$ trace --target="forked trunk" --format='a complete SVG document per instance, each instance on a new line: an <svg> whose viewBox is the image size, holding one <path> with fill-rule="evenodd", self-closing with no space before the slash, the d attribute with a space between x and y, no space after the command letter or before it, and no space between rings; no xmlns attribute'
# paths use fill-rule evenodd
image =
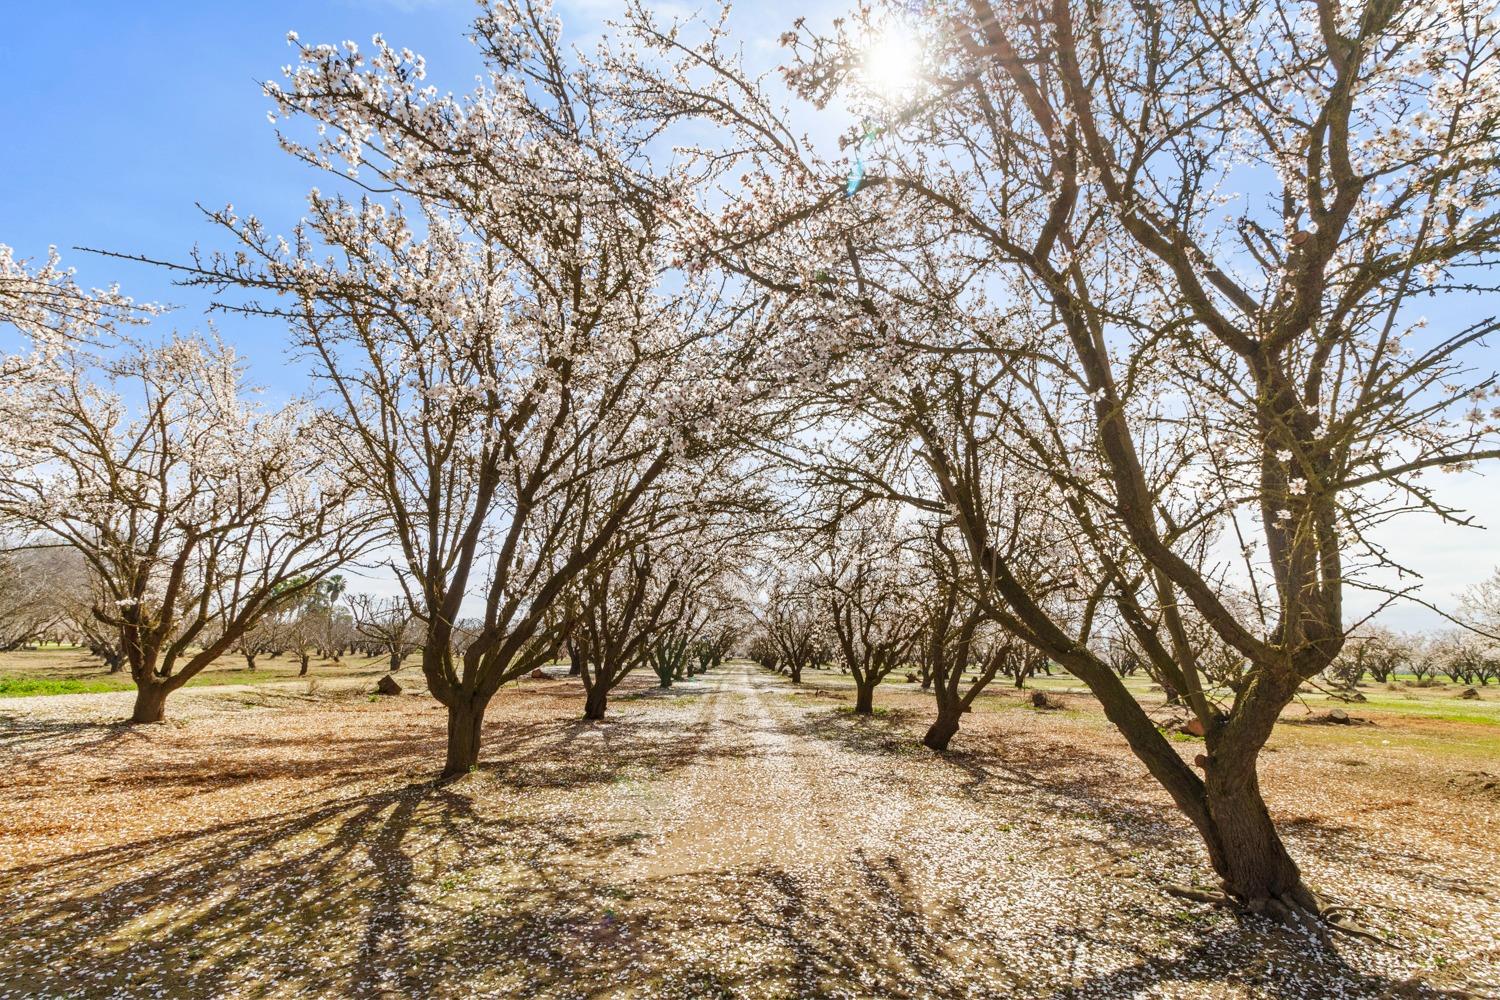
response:
<svg viewBox="0 0 1500 1000"><path fill-rule="evenodd" d="M788 669L788 674L793 684L800 684L802 679L802 666L799 664L789 664Z"/></svg>
<svg viewBox="0 0 1500 1000"><path fill-rule="evenodd" d="M1275 912L1276 904L1316 911L1317 903L1303 882L1299 868L1288 853L1265 804L1258 785L1254 754L1239 760L1216 757L1210 761L1205 782L1205 796L1220 850L1211 852L1226 889L1257 911L1268 905Z"/></svg>
<svg viewBox="0 0 1500 1000"><path fill-rule="evenodd" d="M163 721L165 702L170 690L166 684L152 681L138 681L131 723L157 723Z"/></svg>
<svg viewBox="0 0 1500 1000"><path fill-rule="evenodd" d="M940 706L937 717L926 732L922 741L925 746L937 751L946 751L953 736L958 733L960 722L960 712L957 706Z"/></svg>
<svg viewBox="0 0 1500 1000"><path fill-rule="evenodd" d="M447 747L445 764L441 777L442 781L460 777L472 771L477 765L479 755L483 717L486 706L481 703L477 704L459 693L460 702L448 707Z"/></svg>
<svg viewBox="0 0 1500 1000"><path fill-rule="evenodd" d="M256 659L258 654L252 653L243 654L246 661L248 670L253 671L256 669Z"/></svg>
<svg viewBox="0 0 1500 1000"><path fill-rule="evenodd" d="M587 693L585 704L584 718L591 720L601 720L605 718L609 691L602 682L597 682Z"/></svg>

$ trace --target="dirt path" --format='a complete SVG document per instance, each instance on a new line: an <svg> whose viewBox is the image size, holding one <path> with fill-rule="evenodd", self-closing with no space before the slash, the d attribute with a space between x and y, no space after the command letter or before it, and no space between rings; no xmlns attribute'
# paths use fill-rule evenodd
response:
<svg viewBox="0 0 1500 1000"><path fill-rule="evenodd" d="M1342 941L1337 950L1165 896L1161 884L1202 878L1203 857L1183 823L1107 730L1086 718L1007 708L968 715L954 753L938 756L917 745L926 703L891 692L880 700L899 707L868 720L849 716L845 701L739 663L661 692L633 676L601 725L580 721L577 682L556 679L505 690L490 711L482 770L450 789L431 785L444 714L425 696L371 702L342 693L255 705L204 698L180 723L140 731L88 723L85 703L0 705L0 743L13 762L0 816L0 1000L24 996L983 997L1270 997L1476 995L1500 976L1500 900L1487 843L1447 842L1441 852L1381 840L1381 813L1357 826L1290 826L1295 846L1318 884L1367 884L1384 904L1370 918L1397 947Z"/></svg>
<svg viewBox="0 0 1500 1000"><path fill-rule="evenodd" d="M1247 929L1220 914L1184 909L1159 889L1166 882L1202 878L1206 860L1173 811L1129 760L1106 757L1031 733L1003 752L933 755L918 747L900 716L857 720L831 700L797 691L783 678L737 663L706 681L694 711L702 741L694 766L679 773L630 821L653 832L604 858L591 872L621 904L610 918L635 944L619 953L634 962L643 951L673 972L654 985L662 993L695 996L734 991L750 980L763 995L809 996L1251 995L1384 995L1425 992L1404 974L1388 975L1389 956L1353 948L1333 955L1264 927Z"/></svg>

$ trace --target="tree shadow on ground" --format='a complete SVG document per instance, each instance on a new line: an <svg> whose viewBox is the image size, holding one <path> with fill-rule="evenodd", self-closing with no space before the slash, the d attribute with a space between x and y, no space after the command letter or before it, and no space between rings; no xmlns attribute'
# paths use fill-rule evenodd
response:
<svg viewBox="0 0 1500 1000"><path fill-rule="evenodd" d="M60 750L98 750L118 742L140 737L139 729L126 721L104 721L81 719L60 719L20 714L0 713L0 752L17 755L22 759L29 753L38 752L50 755Z"/></svg>
<svg viewBox="0 0 1500 1000"><path fill-rule="evenodd" d="M84 851L0 873L1 996L357 996L652 997L861 995L875 997L1118 996L1167 985L1208 989L1243 968L1241 955L1291 951L1284 932L1231 927L1165 958L1145 944L1113 970L1069 984L1012 969L1010 956L979 940L965 912L935 908L912 877L898 844L887 853L855 853L833 880L796 862L653 877L636 865L637 814L607 815L632 793L625 779L672 776L703 761L765 754L764 733L807 734L857 747L869 730L907 725L901 716L872 719L864 734L840 732L863 724L840 715L782 725L768 718L707 720L626 711L605 725L570 718L492 719L480 771L449 787L422 780L440 761L441 726L420 732L304 739L235 732L205 751L173 736L172 772L182 789L230 792L272 775L297 781L298 798L273 813ZM1047 748L1002 748L934 759L971 777L968 795L1043 794L1056 798L1069 776ZM1348 972L1333 955L1306 967L1313 984L1352 982L1348 995L1379 995L1407 987ZM1047 940L1088 938L1083 914L1062 914L1052 925L1028 929ZM132 763L157 764L153 744L114 755L115 780L128 780ZM1266 996L1297 995L1268 975L1254 990ZM931 780L930 767L883 780ZM229 773L230 784L210 787L203 774Z"/></svg>
<svg viewBox="0 0 1500 1000"><path fill-rule="evenodd" d="M920 712L894 709L883 715L863 718L837 711L804 713L797 730L806 736L830 742L852 753L891 757L914 757L957 771L965 780L953 787L956 794L976 802L1013 799L1020 790L1040 799L1044 809L1106 822L1113 837L1125 843L1127 850L1115 852L1122 857L1131 846L1153 846L1163 834L1174 833L1170 810L1134 791L1147 787L1108 756L1071 745L1063 751L1033 737L1006 743L1002 735L1000 748L994 750L975 741L961 748L937 753L920 744L918 735L929 720Z"/></svg>
<svg viewBox="0 0 1500 1000"><path fill-rule="evenodd" d="M921 718L921 713L906 708L881 709L875 714L867 716L854 714L846 705L832 708L805 712L792 728L795 733L835 744L845 750L858 754L878 756L908 756L929 752L915 740L913 727Z"/></svg>
<svg viewBox="0 0 1500 1000"><path fill-rule="evenodd" d="M1204 996L1224 991L1226 986L1235 986L1253 995L1274 998L1299 998L1315 996L1402 998L1468 998L1474 995L1463 989L1444 989L1413 979L1395 979L1356 970L1343 956L1337 943L1330 945L1308 935L1281 929L1259 918L1247 918L1250 923L1264 925L1251 929L1235 924L1204 933L1193 946L1170 957L1140 949L1134 961L1113 970L1059 986L1056 996L1085 1000L1154 994L1166 986L1199 990Z"/></svg>
<svg viewBox="0 0 1500 1000"><path fill-rule="evenodd" d="M704 723L623 717L605 726L555 718L521 725L500 719L486 729L488 752L478 773L446 788L412 778L441 740L376 737L321 741L315 760L299 742L237 733L193 754L115 764L147 790L167 781L188 791L226 791L271 777L308 779L294 786L300 801L309 789L318 793L307 807L109 846L12 869L0 876L0 892L10 904L0 916L0 995L223 995L227 994L424 995L487 978L504 994L519 994L522 983L546 984L588 965L587 938L608 885L589 874L587 862L631 849L638 836L592 814L624 776L668 777L700 759ZM751 743L717 740L717 757L757 753ZM357 794L337 794L338 781L378 785ZM506 969L516 978L502 989Z"/></svg>

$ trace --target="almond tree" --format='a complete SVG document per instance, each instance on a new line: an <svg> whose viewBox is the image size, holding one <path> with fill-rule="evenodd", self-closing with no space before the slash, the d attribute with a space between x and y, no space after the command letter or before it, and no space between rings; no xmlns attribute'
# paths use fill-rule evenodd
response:
<svg viewBox="0 0 1500 1000"><path fill-rule="evenodd" d="M1493 641L1500 641L1500 569L1496 569L1489 578L1467 590L1461 601L1461 608L1471 628Z"/></svg>
<svg viewBox="0 0 1500 1000"><path fill-rule="evenodd" d="M868 505L837 518L828 526L825 543L816 561L817 575L813 584L840 658L854 679L856 690L855 714L872 714L874 689L896 668L906 663L915 652L922 632L915 591L926 584L904 560L903 539L896 523L897 510L889 505Z"/></svg>
<svg viewBox="0 0 1500 1000"><path fill-rule="evenodd" d="M264 654L275 655L278 642L279 626L272 615L268 614L260 619L255 625L241 632L230 648L244 660L246 669L253 672L257 669L257 659Z"/></svg>
<svg viewBox="0 0 1500 1000"><path fill-rule="evenodd" d="M1434 658L1440 670L1454 682L1471 685L1477 682L1485 686L1500 670L1500 644L1484 635L1478 634L1466 629L1451 629L1434 641Z"/></svg>
<svg viewBox="0 0 1500 1000"><path fill-rule="evenodd" d="M591 564L567 612L572 624L567 641L570 661L577 664L587 694L585 718L603 719L609 694L632 670L649 663L664 689L691 675L692 652L711 616L722 611L724 585L757 529L766 505L752 469L738 469L734 452L726 450L675 466L641 501L627 524L616 534L614 543Z"/></svg>
<svg viewBox="0 0 1500 1000"><path fill-rule="evenodd" d="M1353 688L1367 672L1378 683L1386 683L1415 656L1410 640L1388 629L1377 626L1365 626L1348 635L1340 652L1328 669L1329 673L1346 687Z"/></svg>
<svg viewBox="0 0 1500 1000"><path fill-rule="evenodd" d="M328 477L319 442L297 404L270 411L248 401L242 365L230 349L202 338L178 337L156 347L127 347L99 370L74 351L56 360L59 378L32 381L3 394L5 474L0 475L0 516L78 551L103 587L92 614L117 633L137 690L132 722L161 722L167 696L199 673L284 602L294 601L362 548L365 525L345 483Z"/></svg>
<svg viewBox="0 0 1500 1000"><path fill-rule="evenodd" d="M569 651L581 664L581 676L586 694L584 718L595 720L604 719L609 694L630 672L648 660L657 630L682 583L676 574L656 568L651 550L643 546L618 554L607 554L601 558L580 590L573 634L569 638Z"/></svg>
<svg viewBox="0 0 1500 1000"><path fill-rule="evenodd" d="M1025 662L1037 654L1025 641L994 624L965 561L940 531L932 531L922 552L931 582L924 607L919 653L923 660L937 704L937 715L921 742L937 752L947 750L965 715L981 692L1001 673L1022 674Z"/></svg>
<svg viewBox="0 0 1500 1000"><path fill-rule="evenodd" d="M761 634L762 662L774 655L774 669L787 675L793 684L801 684L803 670L816 662L817 655L825 640L825 621L818 603L817 593L811 577L801 578L783 569L774 573L763 591L763 598L752 605L752 615Z"/></svg>
<svg viewBox="0 0 1500 1000"><path fill-rule="evenodd" d="M879 31L867 13L839 22L831 37L793 31L790 83L817 105L838 98L881 129L861 157L859 185L773 128L775 109L748 83L744 110L726 122L749 153L722 168L754 167L740 198L705 208L708 250L828 316L830 335L862 334L876 371L889 371L891 349L910 345L934 364L968 351L991 357L978 408L1009 437L997 447L1034 466L1098 571L1083 586L1104 585L1155 668L1171 679L1208 734L1201 776L1172 750L1082 631L1050 615L1004 559L1004 529L976 492L986 457L962 429L930 419L939 402L914 378L902 407L942 505L955 512L977 572L992 582L1001 622L1080 678L1198 831L1224 891L1213 899L1296 923L1318 916L1353 927L1305 885L1259 794L1258 751L1300 684L1328 666L1344 641L1344 588L1378 586L1368 572L1391 561L1365 532L1409 508L1458 519L1422 474L1497 456L1491 376L1467 377L1464 358L1496 325L1490 318L1432 333L1414 311L1418 295L1464 296L1483 287L1500 235L1492 138L1500 97L1490 78L1498 31L1486 4L1178 3L1143 5L1045 0L1000 6L981 1L907 27L925 46L922 71L896 99L862 79L862 46ZM1191 647L1189 617L1199 620L1245 664L1237 689L1218 689ZM661 107L702 115L690 83L659 82L652 92ZM732 59L708 48L702 62L738 81ZM664 51L677 44L669 33L639 29Z"/></svg>
<svg viewBox="0 0 1500 1000"><path fill-rule="evenodd" d="M444 778L459 777L477 765L484 712L500 685L544 663L560 643L565 620L552 607L609 546L640 498L678 457L713 446L714 427L739 404L725 363L745 313L717 309L720 285L675 267L676 216L693 179L677 167L657 170L645 154L652 133L620 113L603 75L586 56L565 47L559 23L544 4L519 1L485 5L472 32L488 71L472 93L452 96L425 85L422 58L376 39L368 56L357 45L302 47L285 86L268 86L289 152L377 194L357 201L313 191L307 220L287 242L272 238L256 220L216 213L241 250L194 264L186 279L261 295L236 307L288 321L314 366L336 433L335 453L354 487L380 507L391 531L391 563L409 581L408 602L423 628L422 666L430 690L449 712ZM465 600L478 604L476 630L456 653L453 631Z"/></svg>
<svg viewBox="0 0 1500 1000"><path fill-rule="evenodd" d="M69 618L66 597L68 565L50 550L23 550L13 552L0 551L0 651L11 651L41 640Z"/></svg>
<svg viewBox="0 0 1500 1000"><path fill-rule="evenodd" d="M351 614L353 631L377 648L386 656L391 673L399 670L404 660L420 648L424 629L414 617L407 601L402 597L385 598L364 594L351 594L346 598Z"/></svg>
<svg viewBox="0 0 1500 1000"><path fill-rule="evenodd" d="M95 616L93 609L101 603L107 590L94 570L74 553L76 565L70 568L66 582L58 596L64 611L68 627L90 654L100 659L108 668L110 673L122 672L125 666L125 659L118 631Z"/></svg>

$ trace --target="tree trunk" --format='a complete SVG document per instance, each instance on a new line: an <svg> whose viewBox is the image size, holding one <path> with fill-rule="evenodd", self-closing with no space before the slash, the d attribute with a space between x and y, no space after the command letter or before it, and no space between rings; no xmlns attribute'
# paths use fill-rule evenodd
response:
<svg viewBox="0 0 1500 1000"><path fill-rule="evenodd" d="M857 693L854 714L869 715L873 714L873 696L875 685L872 683L868 684L856 682Z"/></svg>
<svg viewBox="0 0 1500 1000"><path fill-rule="evenodd" d="M793 684L801 684L802 666L799 664L788 664L788 673Z"/></svg>
<svg viewBox="0 0 1500 1000"><path fill-rule="evenodd" d="M937 717L926 733L922 741L925 746L937 751L946 751L952 738L959 730L961 713L957 706L948 706L940 705Z"/></svg>
<svg viewBox="0 0 1500 1000"><path fill-rule="evenodd" d="M258 654L252 653L243 654L247 664L247 669L253 671L256 669L256 659Z"/></svg>
<svg viewBox="0 0 1500 1000"><path fill-rule="evenodd" d="M447 750L445 764L439 780L450 780L463 776L476 768L479 755L483 717L486 705L473 703L466 695L460 693L456 696L461 699L457 704L448 706Z"/></svg>
<svg viewBox="0 0 1500 1000"><path fill-rule="evenodd" d="M586 697L584 717L590 720L603 720L605 716L609 691L602 681L597 681L589 691Z"/></svg>
<svg viewBox="0 0 1500 1000"><path fill-rule="evenodd" d="M165 703L169 690L166 684L152 681L138 681L131 723L157 723L163 721Z"/></svg>
<svg viewBox="0 0 1500 1000"><path fill-rule="evenodd" d="M389 671L393 673L397 671L401 666L402 656L399 652L392 652L389 657Z"/></svg>
<svg viewBox="0 0 1500 1000"><path fill-rule="evenodd" d="M583 657L581 652L570 647L569 650L569 663L570 663L568 676L573 677L581 676L583 667Z"/></svg>
<svg viewBox="0 0 1500 1000"><path fill-rule="evenodd" d="M309 654L300 654L300 665L299 676L306 676L309 670L310 656Z"/></svg>
<svg viewBox="0 0 1500 1000"><path fill-rule="evenodd" d="M1317 902L1303 882L1300 871L1284 846L1259 790L1254 754L1238 758L1211 757L1205 781L1206 799L1219 843L1219 872L1228 890L1256 911L1269 906L1274 916L1287 916L1277 911L1277 904L1316 912Z"/></svg>

